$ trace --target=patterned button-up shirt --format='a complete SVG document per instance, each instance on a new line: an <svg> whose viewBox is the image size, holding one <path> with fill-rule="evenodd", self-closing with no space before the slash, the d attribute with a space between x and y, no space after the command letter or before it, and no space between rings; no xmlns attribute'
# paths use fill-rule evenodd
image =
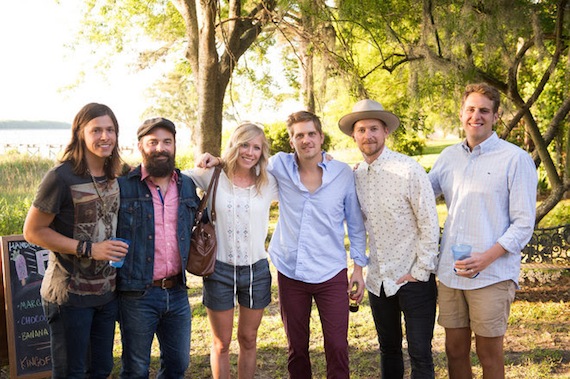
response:
<svg viewBox="0 0 570 379"><path fill-rule="evenodd" d="M366 281L367 290L379 297L382 285L387 296L393 296L404 283L395 284L401 277L408 273L420 281L427 281L436 268L438 247L439 229L434 194L425 170L413 159L400 153L394 152L385 147L381 155L369 165L363 161L355 172L357 194L364 214L366 229L368 234L370 255Z"/></svg>

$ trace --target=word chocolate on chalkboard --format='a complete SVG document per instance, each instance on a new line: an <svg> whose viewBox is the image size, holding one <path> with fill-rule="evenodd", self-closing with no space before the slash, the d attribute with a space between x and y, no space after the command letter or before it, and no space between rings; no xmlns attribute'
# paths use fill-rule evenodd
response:
<svg viewBox="0 0 570 379"><path fill-rule="evenodd" d="M51 376L52 362L50 352L50 339L48 325L43 311L40 293L41 281L45 273L50 252L38 246L27 242L22 235L1 237L3 278L7 324L8 346L10 373L10 378L42 378Z"/></svg>

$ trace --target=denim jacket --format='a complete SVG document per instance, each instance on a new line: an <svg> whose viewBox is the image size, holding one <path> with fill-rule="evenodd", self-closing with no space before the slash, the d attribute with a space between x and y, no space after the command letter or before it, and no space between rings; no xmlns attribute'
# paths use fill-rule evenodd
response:
<svg viewBox="0 0 570 379"><path fill-rule="evenodd" d="M117 289L121 291L141 291L151 287L153 280L154 256L155 249L154 244L155 227L152 195L147 184L141 180L141 166L139 166L126 175L118 179L120 188L120 206L117 230L117 236L131 241L124 265L118 270L117 279ZM191 234L194 222L195 213L198 207L199 201L193 181L188 176L181 174L178 169L178 180L179 202L177 227L178 245L182 264L181 271L184 275L190 244ZM184 281L187 279L182 275Z"/></svg>

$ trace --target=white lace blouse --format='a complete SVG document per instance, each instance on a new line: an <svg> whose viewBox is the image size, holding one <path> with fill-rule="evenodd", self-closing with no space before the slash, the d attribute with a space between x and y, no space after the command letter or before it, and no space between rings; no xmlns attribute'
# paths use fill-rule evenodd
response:
<svg viewBox="0 0 570 379"><path fill-rule="evenodd" d="M267 257L265 245L269 224L269 211L272 202L278 199L278 189L276 179L268 173L269 184L262 189L261 194L257 193L255 186L244 188L233 185L222 170L220 176L216 196L216 232L218 245L217 260L230 264L239 266L252 264ZM209 185L214 169L201 169L197 168L182 172L190 176L199 188L206 189ZM211 208L211 198L207 206Z"/></svg>

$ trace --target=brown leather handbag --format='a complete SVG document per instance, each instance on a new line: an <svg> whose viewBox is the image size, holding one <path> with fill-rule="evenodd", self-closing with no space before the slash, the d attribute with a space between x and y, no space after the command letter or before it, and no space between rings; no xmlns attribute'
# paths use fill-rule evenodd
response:
<svg viewBox="0 0 570 379"><path fill-rule="evenodd" d="M207 190L201 199L200 204L195 216L195 222L191 237L189 254L186 269L189 273L198 276L206 276L210 275L214 272L216 257L217 245L215 229L214 223L216 218L215 213L215 200L218 181L221 170L221 166L216 166L211 180ZM206 210L207 204L210 193L212 197L211 220L209 219Z"/></svg>

